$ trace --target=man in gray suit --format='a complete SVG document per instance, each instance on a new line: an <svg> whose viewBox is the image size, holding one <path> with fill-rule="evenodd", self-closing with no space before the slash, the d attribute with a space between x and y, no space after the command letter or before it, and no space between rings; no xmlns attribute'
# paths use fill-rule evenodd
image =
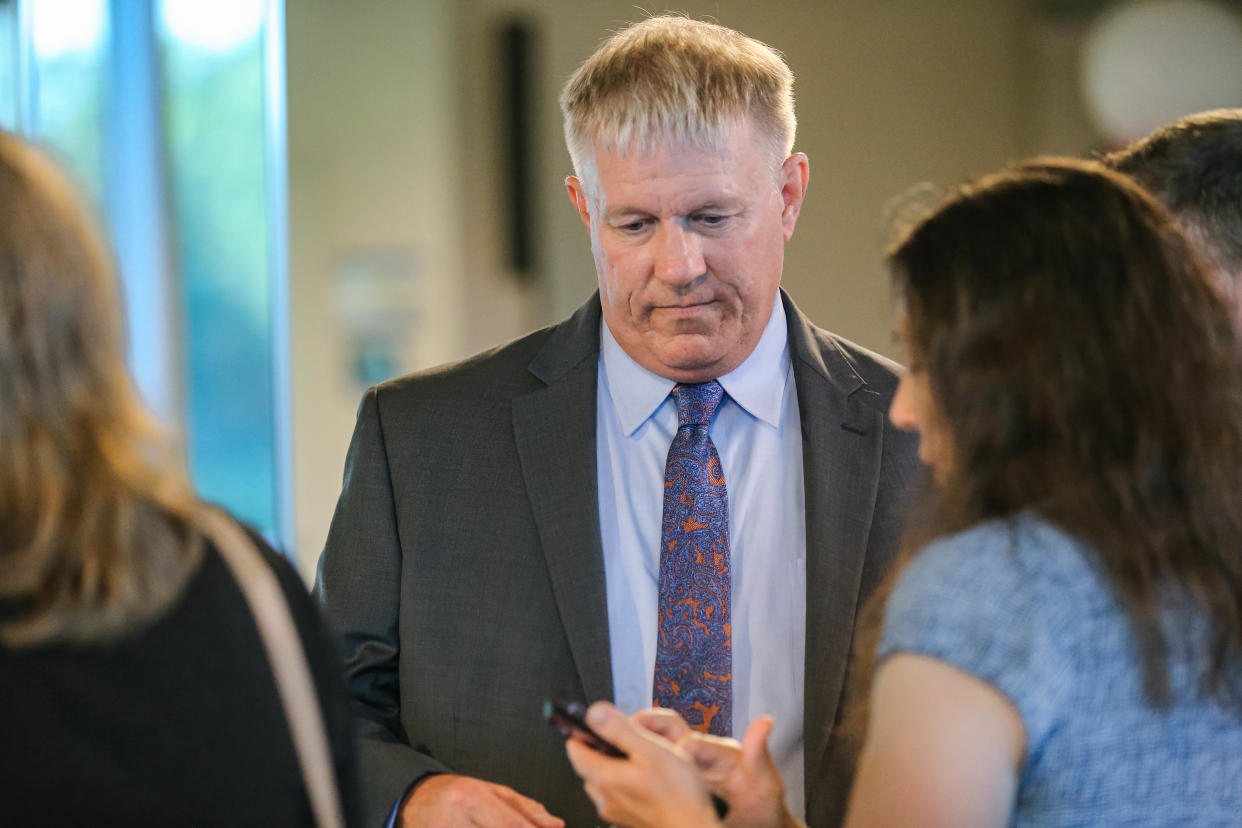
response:
<svg viewBox="0 0 1242 828"><path fill-rule="evenodd" d="M467 361L377 385L362 401L340 496L315 588L341 637L361 735L361 766L371 822L411 825L590 825L597 819L565 757L560 737L541 722L540 703L549 694L613 700L629 711L651 705L657 650L667 644L665 576L677 532L702 531L704 523L670 520L674 436L687 429L674 388L713 389L719 403L709 425L710 481L728 494L710 546L714 576L724 577L723 614L701 613L688 624L720 633L729 674L715 676L703 664L682 665L715 681L724 696L698 709L724 733L772 712L778 725L770 741L793 811L822 826L839 821L852 773L852 744L837 735L857 613L892 561L909 490L921 478L914 439L889 427L885 415L896 384L895 365L812 325L780 289L784 245L793 234L810 175L806 155L794 152L793 76L775 51L730 29L680 18L649 19L610 38L571 78L561 98L574 172L566 188L589 234L601 288L570 319Z"/></svg>

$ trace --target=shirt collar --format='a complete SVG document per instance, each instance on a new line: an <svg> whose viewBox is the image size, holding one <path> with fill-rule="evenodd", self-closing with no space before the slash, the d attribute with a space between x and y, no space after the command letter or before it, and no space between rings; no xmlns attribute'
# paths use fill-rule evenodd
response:
<svg viewBox="0 0 1242 828"><path fill-rule="evenodd" d="M763 333L755 348L739 367L718 379L728 396L751 415L774 427L780 428L780 415L791 362L789 354L786 315L778 293ZM601 320L601 360L612 403L623 432L629 437L664 403L675 383L648 370L637 363L619 345L605 321Z"/></svg>

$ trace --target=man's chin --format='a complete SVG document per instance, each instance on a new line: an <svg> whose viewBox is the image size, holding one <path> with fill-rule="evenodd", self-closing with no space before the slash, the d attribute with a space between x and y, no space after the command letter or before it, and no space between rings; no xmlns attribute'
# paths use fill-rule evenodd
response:
<svg viewBox="0 0 1242 828"><path fill-rule="evenodd" d="M652 349L652 354L662 368L657 373L676 382L701 382L716 378L736 368L742 359L732 360L730 350L710 341L702 341L704 337L684 334L675 337L673 342Z"/></svg>

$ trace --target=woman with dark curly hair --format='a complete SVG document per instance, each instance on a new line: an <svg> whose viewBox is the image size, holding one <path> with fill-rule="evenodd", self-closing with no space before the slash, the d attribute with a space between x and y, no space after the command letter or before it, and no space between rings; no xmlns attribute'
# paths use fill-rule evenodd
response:
<svg viewBox="0 0 1242 828"><path fill-rule="evenodd" d="M295 632L287 637L294 649L300 640L311 675L303 698L322 708L329 751L318 750L322 768L339 779L346 816L356 809L352 736L334 649L296 572L255 536L248 537L222 513L197 502L164 437L141 405L126 371L118 286L104 240L66 180L47 158L9 134L0 132L0 515L0 792L0 821L7 825L310 825L313 808L280 692L244 592L225 559L221 545L238 548L271 597L283 595Z"/></svg>
<svg viewBox="0 0 1242 828"><path fill-rule="evenodd" d="M1020 164L967 185L905 234L890 255L900 307L898 329L910 363L889 413L895 425L920 432L921 454L937 480L908 539L912 552L887 597L870 694L869 722L847 825L955 825L1236 824L1242 811L1242 351L1225 304L1167 213L1131 183L1093 163L1048 159ZM714 824L705 787L736 804L733 821L790 826L762 745L768 722L755 723L741 747L686 734L663 715L635 714L679 745L652 735L605 706L595 707L593 721L632 758L612 761L571 743L570 755L605 817L624 824Z"/></svg>

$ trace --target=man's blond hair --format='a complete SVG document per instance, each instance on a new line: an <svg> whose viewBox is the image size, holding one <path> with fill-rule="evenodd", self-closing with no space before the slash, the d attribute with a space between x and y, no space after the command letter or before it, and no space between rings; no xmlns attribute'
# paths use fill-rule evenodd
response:
<svg viewBox="0 0 1242 828"><path fill-rule="evenodd" d="M594 178L593 148L620 154L646 152L662 141L714 150L719 145L723 129L748 117L777 167L792 151L796 124L792 86L794 76L777 51L754 39L719 25L677 16L658 16L639 22L613 35L573 73L560 96L566 141L576 173L585 181Z"/></svg>

